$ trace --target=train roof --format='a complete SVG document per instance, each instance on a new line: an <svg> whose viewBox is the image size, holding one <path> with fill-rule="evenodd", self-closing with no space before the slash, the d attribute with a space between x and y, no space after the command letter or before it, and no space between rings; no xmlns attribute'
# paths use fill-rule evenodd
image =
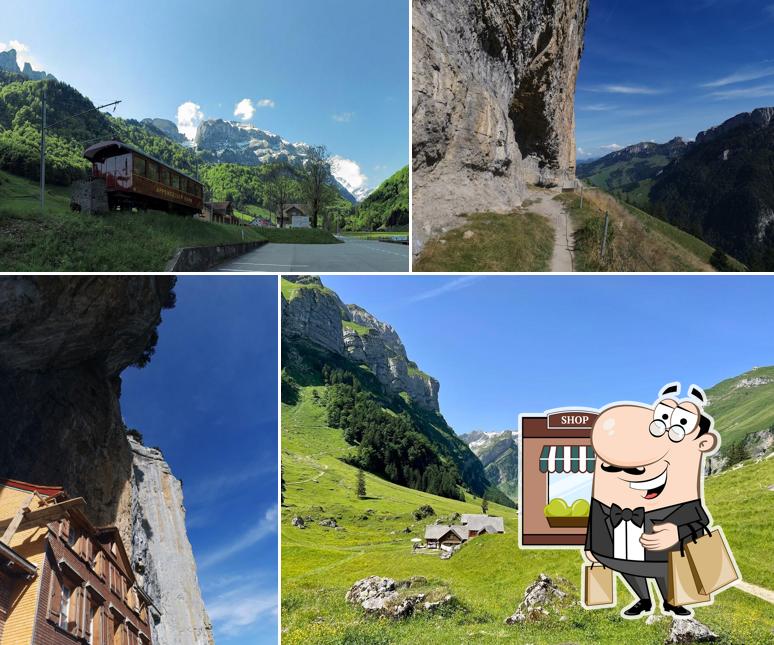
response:
<svg viewBox="0 0 774 645"><path fill-rule="evenodd" d="M86 159L92 162L112 156L129 152L133 152L152 160L201 185L202 182L187 174L175 168L169 164L129 144L116 140L100 142L91 146L85 150L83 154Z"/></svg>

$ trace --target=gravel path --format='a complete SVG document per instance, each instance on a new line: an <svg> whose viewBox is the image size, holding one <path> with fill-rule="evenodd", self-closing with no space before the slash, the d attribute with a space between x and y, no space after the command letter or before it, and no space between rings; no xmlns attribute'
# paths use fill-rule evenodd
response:
<svg viewBox="0 0 774 645"><path fill-rule="evenodd" d="M573 249L573 238L574 230L569 216L561 203L553 199L556 193L543 190L533 189L529 191L528 198L533 202L524 209L539 214L547 218L555 230L555 238L550 271L555 272L574 272Z"/></svg>
<svg viewBox="0 0 774 645"><path fill-rule="evenodd" d="M774 604L774 592L765 588L742 581L741 581L736 584L736 588L762 599L770 603Z"/></svg>

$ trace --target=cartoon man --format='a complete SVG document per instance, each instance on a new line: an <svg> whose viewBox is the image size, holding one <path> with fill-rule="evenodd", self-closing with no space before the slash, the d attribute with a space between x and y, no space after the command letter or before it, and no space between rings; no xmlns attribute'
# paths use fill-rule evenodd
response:
<svg viewBox="0 0 774 645"><path fill-rule="evenodd" d="M653 605L648 588L648 578L655 579L663 600L663 610L677 616L688 616L692 613L684 607L667 603L668 551L679 550L682 539L700 535L711 521L702 504L702 482L704 457L719 449L720 438L713 428L713 420L702 409L706 399L704 392L693 384L686 399L668 398L679 395L680 384L672 383L662 389L659 400L652 406L633 403L616 404L605 409L593 425L591 441L597 457L593 480L592 496L585 550L587 558L620 573L639 600L623 611L623 617L634 618L652 611Z"/></svg>

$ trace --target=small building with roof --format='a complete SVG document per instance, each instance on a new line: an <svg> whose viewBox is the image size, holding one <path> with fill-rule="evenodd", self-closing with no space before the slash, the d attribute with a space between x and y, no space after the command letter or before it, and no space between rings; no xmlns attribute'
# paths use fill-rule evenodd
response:
<svg viewBox="0 0 774 645"><path fill-rule="evenodd" d="M504 533L504 521L502 517L479 514L463 514L460 521L468 530L470 538L483 534L487 534Z"/></svg>
<svg viewBox="0 0 774 645"><path fill-rule="evenodd" d="M467 527L459 525L434 525L426 526L425 535L425 541L428 548L454 547L466 542L469 538Z"/></svg>

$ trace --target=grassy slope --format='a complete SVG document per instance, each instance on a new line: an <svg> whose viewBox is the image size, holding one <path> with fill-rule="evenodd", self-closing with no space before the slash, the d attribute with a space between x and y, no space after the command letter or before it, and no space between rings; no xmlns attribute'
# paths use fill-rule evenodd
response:
<svg viewBox="0 0 774 645"><path fill-rule="evenodd" d="M774 427L774 366L760 368L721 382L706 392L711 403L707 410L714 417L718 431L722 434L724 445L727 446L752 432ZM737 388L736 384L742 379L755 377L772 379L771 383L751 388Z"/></svg>
<svg viewBox="0 0 774 645"><path fill-rule="evenodd" d="M607 192L621 193L625 200L641 207L646 207L649 203L648 197L655 175L670 162L669 158L663 155L654 155L644 158L637 158L606 165L596 162L582 173L583 178L589 183ZM596 171L589 175L590 171Z"/></svg>
<svg viewBox="0 0 774 645"><path fill-rule="evenodd" d="M580 209L580 196L575 194L563 194L556 197L568 207L575 228L582 233L576 235L575 251L576 269L582 271L662 271L666 272L713 271L708 261L713 249L696 238L629 206L598 190L586 189L584 193L584 207ZM604 262L599 259L605 209L610 213L610 224L609 233L612 237L612 244L609 248Z"/></svg>
<svg viewBox="0 0 774 645"><path fill-rule="evenodd" d="M275 243L337 243L336 238L326 231L306 229L264 229L203 222L191 218L151 211L146 213L93 216L71 213L69 207L69 189L56 186L47 187L45 216L40 213L37 183L0 171L0 271L162 271L178 247L199 246L246 241L265 240Z"/></svg>
<svg viewBox="0 0 774 645"><path fill-rule="evenodd" d="M69 209L69 189L51 186L47 191L45 216L40 213L35 183L0 171L0 270L12 271L161 271L178 247L207 245L243 241L258 240L265 239L258 230L203 222L184 217L151 211L141 214L113 214L102 216L91 216L71 213Z"/></svg>
<svg viewBox="0 0 774 645"><path fill-rule="evenodd" d="M427 243L413 266L414 271L441 272L445 271L466 272L548 271L553 248L554 232L552 227L542 216L531 213L517 212L512 214L502 215L488 213L465 216L465 224L446 233L442 236ZM473 232L473 237L465 240L464 236L467 231Z"/></svg>
<svg viewBox="0 0 774 645"><path fill-rule="evenodd" d="M506 535L478 537L447 562L432 556L412 556L410 538L422 535L426 521L414 522L410 511L429 503L439 515L479 511L478 500L459 502L400 487L366 473L367 498L359 501L355 494L356 470L336 458L349 450L339 431L326 427L324 408L314 402L311 388L302 388L299 404L282 408L282 460L287 490L282 515L282 609L283 643L411 643L415 645L470 642L593 643L603 642L662 643L667 633L668 620L648 627L643 621L624 621L615 609L587 612L577 607L569 609L567 622L551 619L537 626L508 627L502 621L515 610L525 587L541 572L567 578L577 586L581 559L577 551L519 550L516 511L490 503L490 513L505 517ZM723 526L747 581L774 587L771 564L756 564L768 551L767 530L774 522L773 505L763 506L763 484L774 482L774 459L716 477L707 484L707 499L716 521ZM400 579L420 574L435 583L448 585L465 609L446 616L418 617L399 622L366 619L361 611L346 604L343 598L351 583L369 575L385 575ZM770 605L735 589L722 593L713 607L697 609L697 617L718 632L726 643L765 643L774 628ZM764 511L743 541L741 527L752 507ZM296 514L315 518L304 531L291 526L290 521ZM333 516L344 530L322 528L315 521ZM619 582L619 608L630 602L629 594ZM411 534L400 532L410 526Z"/></svg>

